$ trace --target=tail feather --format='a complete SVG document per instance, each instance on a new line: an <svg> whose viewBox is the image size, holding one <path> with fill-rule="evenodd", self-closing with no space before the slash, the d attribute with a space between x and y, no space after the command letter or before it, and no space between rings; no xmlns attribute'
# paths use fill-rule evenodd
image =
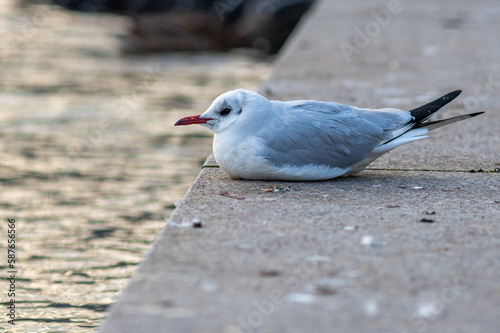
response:
<svg viewBox="0 0 500 333"><path fill-rule="evenodd" d="M458 116L446 119L434 121L425 122L417 124L414 128L427 128L428 130L432 130L450 124L463 120L471 118L484 113L485 112L477 112L475 113L474 113L463 115Z"/></svg>
<svg viewBox="0 0 500 333"><path fill-rule="evenodd" d="M417 125L423 122L432 116L436 112L457 97L461 92L461 90L456 90L445 95L429 103L412 110L410 112L414 119L412 122L416 123Z"/></svg>
<svg viewBox="0 0 500 333"><path fill-rule="evenodd" d="M425 122L435 113L458 96L461 92L461 90L456 90L445 95L429 103L410 111L413 118L410 122L403 127L403 131L397 132L396 136L389 140L381 144L381 146L388 145L382 149L387 149L389 146L393 148L399 145L426 137L419 132L417 136L412 134L417 133L416 129L426 129L425 134L429 130L431 130L466 119L474 117L485 112L478 112L454 117L442 120L432 121ZM406 142L403 140L397 140L401 138L405 138ZM413 133L407 137L407 134Z"/></svg>

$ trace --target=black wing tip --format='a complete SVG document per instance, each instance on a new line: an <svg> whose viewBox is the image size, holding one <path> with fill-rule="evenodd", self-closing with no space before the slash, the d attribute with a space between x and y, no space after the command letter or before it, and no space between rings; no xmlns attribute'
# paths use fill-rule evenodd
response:
<svg viewBox="0 0 500 333"><path fill-rule="evenodd" d="M446 101L446 104L450 102L460 95L462 92L462 90L455 90L439 98L438 100L441 100Z"/></svg>
<svg viewBox="0 0 500 333"><path fill-rule="evenodd" d="M435 100L410 111L415 120L414 123L419 124L430 118L433 114L452 101L459 95L461 94L462 90L455 90L438 98Z"/></svg>
<svg viewBox="0 0 500 333"><path fill-rule="evenodd" d="M482 111L481 112L477 112L468 114L465 114L458 116L441 120L433 121L428 122L428 121L417 124L414 128L427 128L431 130L445 126L453 123L471 118L482 114L486 112Z"/></svg>
<svg viewBox="0 0 500 333"><path fill-rule="evenodd" d="M479 111L481 112L477 112L469 114L470 117L474 117L485 113L485 111Z"/></svg>

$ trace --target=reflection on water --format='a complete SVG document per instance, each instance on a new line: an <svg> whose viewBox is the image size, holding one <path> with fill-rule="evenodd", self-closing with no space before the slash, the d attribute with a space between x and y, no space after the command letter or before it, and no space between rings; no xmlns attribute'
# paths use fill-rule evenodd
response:
<svg viewBox="0 0 500 333"><path fill-rule="evenodd" d="M255 89L269 72L270 63L236 54L182 54L139 57L118 57L118 37L127 28L127 20L113 16L70 13L41 6L20 10L3 1L0 5L0 37L10 42L0 45L0 143L2 158L0 165L0 219L15 218L17 239L16 326L8 325L6 316L0 317L0 330L19 332L89 332L100 324L108 306L116 300L173 209L175 201L180 200L198 173L201 164L211 150L211 132L199 126L173 128L173 122L184 116L202 113L218 93L237 87ZM7 235L6 222L0 225L1 248L5 250ZM6 259L1 259L0 268L3 277L8 269ZM8 302L7 288L2 282L2 302Z"/></svg>

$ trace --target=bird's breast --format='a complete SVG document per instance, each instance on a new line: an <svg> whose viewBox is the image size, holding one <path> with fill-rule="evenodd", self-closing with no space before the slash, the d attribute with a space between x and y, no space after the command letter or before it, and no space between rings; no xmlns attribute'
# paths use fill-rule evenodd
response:
<svg viewBox="0 0 500 333"><path fill-rule="evenodd" d="M249 137L236 143L226 136L219 134L214 135L213 148L214 157L219 166L233 178L247 178L252 177L253 174L262 168L263 163L265 163L264 159L258 155L258 148L260 144L259 140L254 137Z"/></svg>

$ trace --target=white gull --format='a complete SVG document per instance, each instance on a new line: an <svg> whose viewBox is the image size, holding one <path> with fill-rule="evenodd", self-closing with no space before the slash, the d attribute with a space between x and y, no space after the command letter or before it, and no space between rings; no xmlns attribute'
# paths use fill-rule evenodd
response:
<svg viewBox="0 0 500 333"><path fill-rule="evenodd" d="M397 147L410 142L428 137L428 131L449 124L478 115L484 112L479 112L436 121L427 121L433 114L460 94L460 90L449 93L432 102L410 111L389 108L381 109L365 109L338 103L309 100L286 101L271 101L257 93L241 89L220 94L203 114L183 118L176 122L175 126L182 125L199 124L209 128L215 133L213 144L213 155L219 166L233 178L240 179L309 181L329 179L344 175L350 175L360 172L378 157Z"/></svg>

